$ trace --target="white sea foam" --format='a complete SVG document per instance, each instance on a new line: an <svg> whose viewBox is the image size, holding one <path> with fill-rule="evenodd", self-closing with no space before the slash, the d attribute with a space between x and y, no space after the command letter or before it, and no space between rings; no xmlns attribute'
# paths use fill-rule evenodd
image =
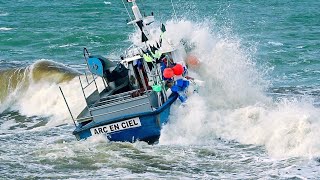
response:
<svg viewBox="0 0 320 180"><path fill-rule="evenodd" d="M270 42L267 43L273 46L283 46L283 43L279 42L268 41Z"/></svg>
<svg viewBox="0 0 320 180"><path fill-rule="evenodd" d="M3 131L7 130L12 127L18 124L15 120L11 119L4 118L6 119L3 121L3 122L0 126L1 131Z"/></svg>
<svg viewBox="0 0 320 180"><path fill-rule="evenodd" d="M77 43L69 43L71 44L66 44L58 46L58 47L63 48L68 47L72 47L78 45Z"/></svg>
<svg viewBox="0 0 320 180"><path fill-rule="evenodd" d="M0 12L0 16L8 16L10 14L5 12Z"/></svg>
<svg viewBox="0 0 320 180"><path fill-rule="evenodd" d="M4 27L0 27L0 31L9 31L13 29L13 28Z"/></svg>

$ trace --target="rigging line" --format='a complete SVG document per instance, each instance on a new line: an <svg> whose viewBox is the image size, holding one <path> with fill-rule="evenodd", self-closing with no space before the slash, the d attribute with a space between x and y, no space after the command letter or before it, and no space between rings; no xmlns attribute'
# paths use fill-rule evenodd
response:
<svg viewBox="0 0 320 180"><path fill-rule="evenodd" d="M124 0L122 0L122 2L130 19L130 21L133 21L131 16L126 5L125 6ZM135 27L134 23L131 24L134 26L135 30L137 30L136 25Z"/></svg>
<svg viewBox="0 0 320 180"><path fill-rule="evenodd" d="M122 0L122 2L125 8L128 15L130 19L131 22L132 20L131 16L124 2L124 0Z"/></svg>
<svg viewBox="0 0 320 180"><path fill-rule="evenodd" d="M178 21L175 9L173 2L173 0L171 0L171 4L174 12L174 15L176 19L176 21Z"/></svg>

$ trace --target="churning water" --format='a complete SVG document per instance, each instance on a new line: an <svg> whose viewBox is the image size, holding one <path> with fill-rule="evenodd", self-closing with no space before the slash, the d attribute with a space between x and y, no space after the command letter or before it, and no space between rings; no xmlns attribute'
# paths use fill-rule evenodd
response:
<svg viewBox="0 0 320 180"><path fill-rule="evenodd" d="M170 122L164 127L158 144L154 145L138 142L133 144L108 142L102 137L91 138L86 141L76 141L72 133L74 127L59 90L60 85L63 89L74 114L79 113L85 104L77 77L85 67L82 58L82 48L87 47L95 54L101 54L115 60L131 43L137 41L133 28L125 25L127 16L121 1L106 1L84 2L79 0L68 2L57 0L50 2L34 1L0 2L0 107L0 172L2 179L209 179L320 179L320 111L319 107L320 65L320 24L319 1L307 0L301 2L281 1L236 1L174 1L176 17L169 1L140 0L141 10L147 13L154 11L159 21L154 28L159 28L161 22L167 25L167 37L174 43L183 42L189 54L196 56L202 63L198 69L191 70L190 75L206 82L198 93L191 96L186 107L181 107L178 102L171 109Z"/></svg>

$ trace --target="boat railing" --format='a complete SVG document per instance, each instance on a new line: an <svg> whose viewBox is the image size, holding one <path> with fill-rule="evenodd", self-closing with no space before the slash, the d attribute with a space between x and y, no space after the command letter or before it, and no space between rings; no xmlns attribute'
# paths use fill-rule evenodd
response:
<svg viewBox="0 0 320 180"><path fill-rule="evenodd" d="M123 103L139 99L139 97L145 97L148 95L144 92L140 92L139 88L134 90L130 91L113 95L105 97L100 99L100 101L95 104L90 108L91 110L101 106L107 105L108 106ZM135 96L134 96L132 95L136 93L139 95ZM146 93L150 93L151 92L150 90Z"/></svg>
<svg viewBox="0 0 320 180"><path fill-rule="evenodd" d="M105 108L111 106L117 105L118 104L122 104L128 102L133 101L147 97L146 95L142 96L139 96L134 98L130 98L129 100L129 98L125 100L113 102L109 103L94 107L90 108L90 110L95 110Z"/></svg>
<svg viewBox="0 0 320 180"><path fill-rule="evenodd" d="M149 104L150 103L147 102L143 103L135 105L120 109L108 112L95 115L93 115L81 118L75 119L75 121L77 121L79 123L91 120L97 117L103 116L105 115L114 113L119 112L130 109L141 106Z"/></svg>
<svg viewBox="0 0 320 180"><path fill-rule="evenodd" d="M129 103L133 101L140 101L145 98L148 98L148 94L152 92L153 91L149 90L146 92L140 92L143 93L138 96L134 97L131 96L132 93L139 91L138 89L110 96L104 97L109 99L108 100L99 102L93 106L88 109L91 112L96 112L102 109L123 104ZM92 120L101 116L119 112L139 107L140 106L150 105L151 106L149 99L146 103L142 101L141 103L126 107L127 108L122 108L104 113L96 114L94 115L90 113L90 116L84 117L79 118L75 120L79 123L87 121Z"/></svg>
<svg viewBox="0 0 320 180"><path fill-rule="evenodd" d="M94 77L89 83L88 77L87 79L87 74L86 76L87 84L87 85L82 88L85 89L90 86L93 82L96 82L94 81L98 78L96 77ZM85 72L86 75L87 73Z"/></svg>
<svg viewBox="0 0 320 180"><path fill-rule="evenodd" d="M102 101L97 102L94 106L96 107L97 106L101 104L103 105L104 104L110 103L116 101L121 101L127 99L131 97L131 95L124 95L126 96L115 97L115 98Z"/></svg>
<svg viewBox="0 0 320 180"><path fill-rule="evenodd" d="M134 90L128 91L121 93L116 94L108 96L102 98L102 100L105 99L112 99L116 97L120 97L125 95L130 94L138 90L136 89Z"/></svg>
<svg viewBox="0 0 320 180"><path fill-rule="evenodd" d="M106 98L108 100L103 100L98 102L98 104L107 103L114 101L123 100L130 97L130 95L123 95L125 96L121 96L113 98L112 99Z"/></svg>
<svg viewBox="0 0 320 180"><path fill-rule="evenodd" d="M90 72L89 72L85 70L84 72L85 82L86 80L86 84L85 86L81 79L81 76L78 76L81 87L82 92L86 103L86 107L88 110L90 115L92 115L89 107L96 102L100 98L99 91L96 80L100 76L96 76ZM63 92L61 87L59 87L60 90L71 117L75 126L76 126L76 121L79 119L75 119L73 116L71 109ZM92 91L88 97L87 98L85 91L89 86L93 84L94 83L95 85L95 89L93 92ZM93 118L89 117L84 117L86 118L80 118L83 120L90 120ZM102 79L104 86L105 90L107 87L104 79ZM92 79L89 80L88 75L89 77L91 73Z"/></svg>
<svg viewBox="0 0 320 180"><path fill-rule="evenodd" d="M92 80L89 81L88 78L88 72L85 72L85 76L87 83L88 84L84 86L84 85L82 81L80 75L79 78L78 76L81 87L81 88L84 98L85 99L87 108L89 109L90 106L98 100L99 100L100 96L99 93L100 95L98 88L96 80L98 77L99 76L94 76L94 74L90 73L92 76ZM96 89L92 92L91 92L89 96L87 96L85 91L91 86L94 82L95 88Z"/></svg>
<svg viewBox="0 0 320 180"><path fill-rule="evenodd" d="M97 83L96 81L99 77L101 78L100 76L95 75L89 71L84 71L84 73L87 84L86 86L83 86L82 80L81 80L79 75L79 78L80 82L82 85L84 90L87 89L93 82L95 85L97 91L98 89ZM102 77L102 79L104 85L105 90L107 87L105 80ZM88 76L92 76L92 78L90 81L88 77Z"/></svg>

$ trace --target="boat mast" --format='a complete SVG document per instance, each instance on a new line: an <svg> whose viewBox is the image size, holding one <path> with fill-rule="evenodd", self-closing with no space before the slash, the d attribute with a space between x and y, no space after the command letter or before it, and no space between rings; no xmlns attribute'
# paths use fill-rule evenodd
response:
<svg viewBox="0 0 320 180"><path fill-rule="evenodd" d="M134 15L135 19L130 22L126 23L129 24L136 24L137 26L140 30L142 34L140 35L142 36L141 41L143 42L147 42L150 38L150 34L147 28L147 24L148 25L152 23L154 19L152 15L151 19L150 21L150 17L143 17L140 12L138 5L136 4L136 0L129 0L127 1L132 3L132 8L131 8ZM144 22L147 21L148 23ZM151 22L148 22L149 21Z"/></svg>
<svg viewBox="0 0 320 180"><path fill-rule="evenodd" d="M133 0L131 1L133 5L132 6L132 10L135 17L136 22L137 21L142 20L142 16L138 7L135 1L136 0Z"/></svg>

